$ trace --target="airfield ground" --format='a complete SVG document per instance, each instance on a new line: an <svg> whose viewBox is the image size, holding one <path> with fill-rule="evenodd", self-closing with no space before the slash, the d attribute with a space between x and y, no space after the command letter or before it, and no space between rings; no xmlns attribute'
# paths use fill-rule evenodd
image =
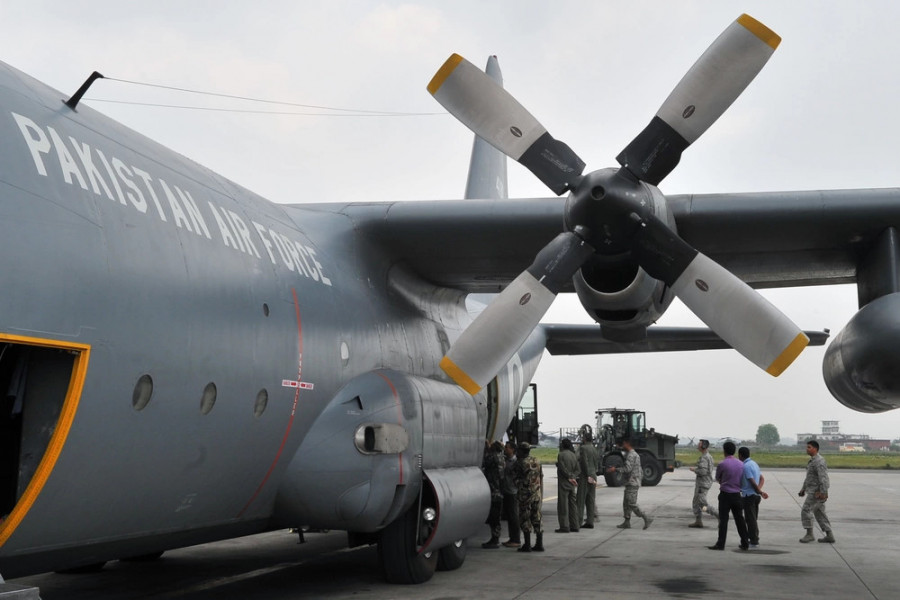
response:
<svg viewBox="0 0 900 600"><path fill-rule="evenodd" d="M760 508L761 548L741 553L733 524L725 553L707 550L716 538L713 520L707 517L708 529L688 529L694 475L685 467L665 476L659 486L641 489L639 504L656 519L650 529L616 530L621 518L622 489L598 488L599 526L573 534L557 534L555 468L545 465L545 553L522 554L511 549L483 550L479 544L489 536L486 525L469 543L468 557L461 570L437 573L430 582L417 586L386 585L380 576L374 547L346 550L344 533L306 534L307 544L297 545L297 536L281 531L167 552L160 560L150 563L111 562L99 573L76 575L48 574L12 580L8 583L39 587L42 600L82 600L172 598L195 600L332 598L337 599L526 599L711 598L783 599L804 598L900 599L900 471L831 470L832 489L828 509L838 543L798 544L803 532L799 524L800 500L796 495L805 474L801 469L765 469L766 489L771 495Z"/></svg>

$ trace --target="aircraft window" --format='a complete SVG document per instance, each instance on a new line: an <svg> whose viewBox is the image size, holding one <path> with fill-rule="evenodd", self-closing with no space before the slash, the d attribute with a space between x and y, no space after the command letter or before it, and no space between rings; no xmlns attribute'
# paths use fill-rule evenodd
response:
<svg viewBox="0 0 900 600"><path fill-rule="evenodd" d="M269 307L267 303L263 303L263 310L264 316L268 317L270 313Z"/></svg>
<svg viewBox="0 0 900 600"><path fill-rule="evenodd" d="M139 411L143 410L148 404L152 396L153 388L152 378L148 374L144 374L138 379L133 392L132 403L134 410Z"/></svg>
<svg viewBox="0 0 900 600"><path fill-rule="evenodd" d="M349 362L349 347L347 343L342 341L340 347L340 353L342 365L346 367Z"/></svg>
<svg viewBox="0 0 900 600"><path fill-rule="evenodd" d="M212 381L205 386L202 396L200 407L201 414L204 415L208 414L212 409L216 401L217 395L217 390L216 386Z"/></svg>
<svg viewBox="0 0 900 600"><path fill-rule="evenodd" d="M267 406L268 398L268 391L264 388L257 393L254 409L254 416L258 418L262 415L265 410Z"/></svg>

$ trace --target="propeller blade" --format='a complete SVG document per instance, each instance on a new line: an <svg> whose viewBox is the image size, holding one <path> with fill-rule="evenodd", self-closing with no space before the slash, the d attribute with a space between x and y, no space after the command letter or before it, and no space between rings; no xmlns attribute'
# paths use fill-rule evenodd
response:
<svg viewBox="0 0 900 600"><path fill-rule="evenodd" d="M711 329L746 358L773 376L779 376L809 343L809 338L789 318L757 292L730 272L689 245L655 216L644 220L636 235L633 253L639 264L647 273L669 285L675 295Z"/></svg>
<svg viewBox="0 0 900 600"><path fill-rule="evenodd" d="M572 231L560 234L539 252L531 266L521 274L489 304L487 308L465 329L440 362L441 368L462 388L474 395L498 373L535 328L551 305L557 294L595 250Z"/></svg>
<svg viewBox="0 0 900 600"><path fill-rule="evenodd" d="M436 73L427 87L436 100L465 125L483 139L530 170L557 195L575 187L586 164L564 143L553 138L547 131L518 101L493 79L458 54L453 54Z"/></svg>
<svg viewBox="0 0 900 600"><path fill-rule="evenodd" d="M710 127L738 97L763 67L779 45L781 38L767 27L745 13L725 29L678 83L649 124L617 157L617 161L642 181L657 185L670 173L679 162L682 152Z"/></svg>

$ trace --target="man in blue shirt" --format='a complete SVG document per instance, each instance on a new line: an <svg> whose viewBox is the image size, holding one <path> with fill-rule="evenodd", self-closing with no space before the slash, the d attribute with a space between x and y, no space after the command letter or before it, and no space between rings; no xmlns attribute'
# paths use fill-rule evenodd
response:
<svg viewBox="0 0 900 600"><path fill-rule="evenodd" d="M723 444L724 460L717 465L716 472L716 480L720 485L720 492L718 498L719 522L718 538L715 545L708 547L712 550L724 550L728 527L729 511L733 515L740 538L740 550L749 550L749 542L741 498L741 479L743 472L743 464L734 457L736 447L733 442L728 441Z"/></svg>
<svg viewBox="0 0 900 600"><path fill-rule="evenodd" d="M750 450L746 447L741 447L738 452L739 459L743 462L743 472L741 480L741 492L744 516L748 532L750 548L758 547L759 543L758 516L758 509L761 499L768 499L768 494L762 490L764 479L756 462L750 458Z"/></svg>

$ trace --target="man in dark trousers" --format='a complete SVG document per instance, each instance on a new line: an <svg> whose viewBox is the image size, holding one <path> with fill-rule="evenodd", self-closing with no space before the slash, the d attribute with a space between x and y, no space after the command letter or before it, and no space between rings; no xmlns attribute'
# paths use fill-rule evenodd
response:
<svg viewBox="0 0 900 600"><path fill-rule="evenodd" d="M740 550L749 550L749 541L747 529L743 514L743 505L741 495L741 480L743 473L743 463L734 456L736 449L734 442L728 441L723 444L724 460L717 465L716 472L716 480L720 485L720 492L718 498L719 524L718 537L716 544L708 548L712 550L724 550L728 528L729 512L733 515L740 538Z"/></svg>
<svg viewBox="0 0 900 600"><path fill-rule="evenodd" d="M559 528L554 530L558 533L578 532L580 520L577 511L577 480L579 468L571 439L565 438L561 441L557 464L558 492L558 512Z"/></svg>
<svg viewBox="0 0 900 600"><path fill-rule="evenodd" d="M508 547L517 548L521 546L517 492L517 487L514 474L517 458L515 452L515 444L511 441L507 441L504 447L505 462L504 477L501 487L503 494L503 510L508 524L509 534L509 539L501 545Z"/></svg>
<svg viewBox="0 0 900 600"><path fill-rule="evenodd" d="M758 465L750 456L750 449L742 446L738 451L738 456L743 464L743 474L741 484L741 492L745 518L751 549L759 546L758 511L761 500L768 498L768 494L762 490L765 480Z"/></svg>
<svg viewBox="0 0 900 600"><path fill-rule="evenodd" d="M483 459L482 469L489 486L491 494L491 506L487 521L491 529L491 538L481 545L486 549L498 549L501 530L502 486L504 474L505 461L503 455L503 446L501 442L495 440L488 448Z"/></svg>

